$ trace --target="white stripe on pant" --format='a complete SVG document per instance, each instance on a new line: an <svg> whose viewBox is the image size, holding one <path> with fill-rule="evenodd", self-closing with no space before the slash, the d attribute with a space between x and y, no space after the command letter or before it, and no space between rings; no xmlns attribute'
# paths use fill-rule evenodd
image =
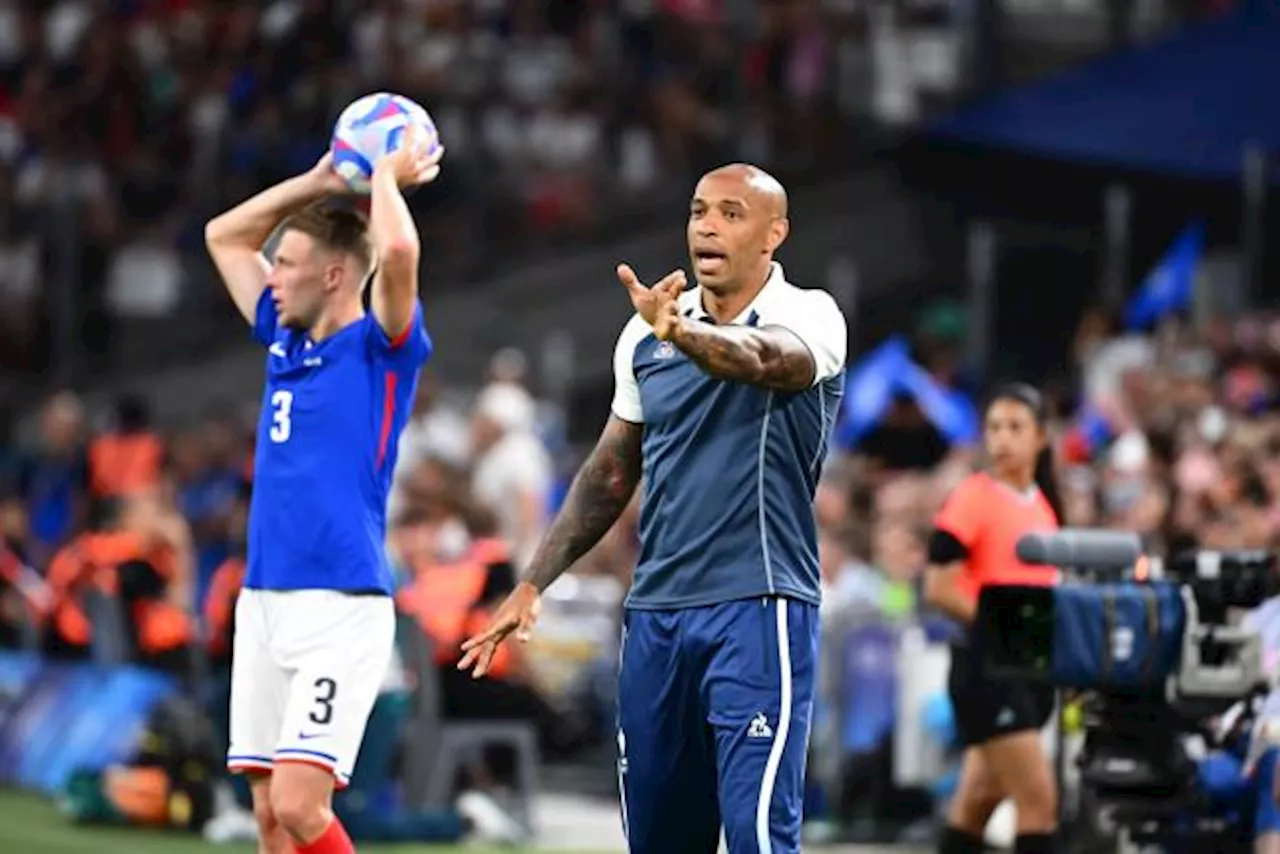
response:
<svg viewBox="0 0 1280 854"><path fill-rule="evenodd" d="M777 633L781 697L779 714L773 742L763 774L756 813L756 829L759 854L772 854L769 813L773 798L777 774L786 749L792 713L792 680L787 609L788 603L786 599L779 598L774 601L777 618Z"/></svg>

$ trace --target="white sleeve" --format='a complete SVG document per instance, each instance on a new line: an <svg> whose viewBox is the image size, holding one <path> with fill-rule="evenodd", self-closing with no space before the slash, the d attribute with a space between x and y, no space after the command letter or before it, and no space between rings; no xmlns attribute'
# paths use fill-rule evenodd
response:
<svg viewBox="0 0 1280 854"><path fill-rule="evenodd" d="M620 333L615 350L613 363L615 383L615 389L611 407L612 413L618 418L633 423L644 423L639 387L634 372L634 358L636 349L640 342L652 332L650 328L639 315L634 315Z"/></svg>
<svg viewBox="0 0 1280 854"><path fill-rule="evenodd" d="M829 293L819 290L803 290L777 307L763 324L780 326L794 333L809 349L815 364L814 385L836 376L844 370L848 346L846 321L842 312Z"/></svg>

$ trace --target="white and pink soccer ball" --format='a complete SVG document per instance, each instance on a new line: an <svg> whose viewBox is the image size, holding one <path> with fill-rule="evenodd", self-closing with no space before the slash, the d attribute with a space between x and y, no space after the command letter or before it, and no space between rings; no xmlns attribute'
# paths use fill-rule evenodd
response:
<svg viewBox="0 0 1280 854"><path fill-rule="evenodd" d="M380 92L363 96L346 107L336 120L331 141L333 167L354 193L366 194L370 193L372 173L378 160L399 147L409 126L416 124L430 151L440 146L438 131L430 115L422 106L408 98L394 93Z"/></svg>

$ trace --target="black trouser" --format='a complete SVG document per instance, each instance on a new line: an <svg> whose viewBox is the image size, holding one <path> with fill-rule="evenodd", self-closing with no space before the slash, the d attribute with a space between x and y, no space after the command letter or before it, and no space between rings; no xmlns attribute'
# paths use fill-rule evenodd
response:
<svg viewBox="0 0 1280 854"><path fill-rule="evenodd" d="M1052 716L1055 703L1054 689L1049 685L1030 681L991 678L982 673L977 655L967 640L953 644L948 687L959 740L964 747L978 746L999 736L1030 730L1040 731Z"/></svg>
<svg viewBox="0 0 1280 854"><path fill-rule="evenodd" d="M1037 682L991 678L982 672L979 652L966 640L953 645L948 689L953 708L958 739L965 748L980 746L998 737L1015 733L1041 730L1051 717L1055 706L1055 695L1051 686ZM964 831L949 826L944 833L939 850L943 854L973 854L985 850L981 836L971 836ZM1053 850L1054 838L1049 832L1018 835L1015 844L1015 854L1044 854Z"/></svg>

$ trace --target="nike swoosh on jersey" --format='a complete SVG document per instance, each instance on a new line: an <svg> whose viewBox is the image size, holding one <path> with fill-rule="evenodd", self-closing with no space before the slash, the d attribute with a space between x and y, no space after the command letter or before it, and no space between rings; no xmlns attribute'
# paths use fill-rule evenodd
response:
<svg viewBox="0 0 1280 854"><path fill-rule="evenodd" d="M307 740L311 740L325 736L325 733L309 733L299 732L298 739L303 741Z"/></svg>

